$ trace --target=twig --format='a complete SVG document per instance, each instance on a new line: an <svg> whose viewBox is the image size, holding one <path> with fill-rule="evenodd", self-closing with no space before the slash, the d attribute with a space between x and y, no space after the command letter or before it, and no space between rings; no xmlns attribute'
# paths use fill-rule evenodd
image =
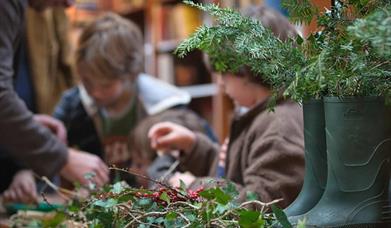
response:
<svg viewBox="0 0 391 228"><path fill-rule="evenodd" d="M140 177L147 180L171 190L172 191L180 195L186 199L189 200L191 200L191 198L176 189L165 183L157 180L155 180L149 177L138 173L130 169L126 169L118 168L114 166L110 167L109 168L109 169L114 170L121 171L129 174L134 175L138 177Z"/></svg>
<svg viewBox="0 0 391 228"><path fill-rule="evenodd" d="M123 228L126 228L131 227L132 223L135 221L136 221L140 224L142 224L154 227L161 227L153 224L150 224L143 222L138 219L138 217L136 217L130 213L128 214L134 219Z"/></svg>
<svg viewBox="0 0 391 228"><path fill-rule="evenodd" d="M71 198L67 196L67 194L77 198L78 196L78 194L76 192L68 190L64 188L59 187L57 186L49 180L46 176L39 177L40 181L41 180L50 187L58 193L60 197L61 197L68 201L68 200L72 199Z"/></svg>
<svg viewBox="0 0 391 228"><path fill-rule="evenodd" d="M192 208L197 210L201 209L201 208L186 202L187 201L178 201L171 203L167 206L169 207L179 205L184 205Z"/></svg>
<svg viewBox="0 0 391 228"><path fill-rule="evenodd" d="M177 168L180 162L178 161L180 160L176 160L169 168L159 179L159 181L164 181L167 177L169 175Z"/></svg>
<svg viewBox="0 0 391 228"><path fill-rule="evenodd" d="M261 206L261 208L260 212L263 213L265 208L268 207L270 207L270 205L275 204L283 200L284 199L278 199L274 200L270 202L266 203L256 200L249 201L242 203L239 207L239 208L243 208L248 205L252 204L256 204Z"/></svg>
<svg viewBox="0 0 391 228"><path fill-rule="evenodd" d="M133 216L130 212L129 215L133 217L133 220L128 223L125 227L126 228L131 227L131 226L135 221L140 223L141 224L145 224L156 227L160 227L159 226L152 224L148 224L141 221L139 220L145 217L157 215L165 215L169 212L166 211L164 212L151 212L145 213L137 217Z"/></svg>

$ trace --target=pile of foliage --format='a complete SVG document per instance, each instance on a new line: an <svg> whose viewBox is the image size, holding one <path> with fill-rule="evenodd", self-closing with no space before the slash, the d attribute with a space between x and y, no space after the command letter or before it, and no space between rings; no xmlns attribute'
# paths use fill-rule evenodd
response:
<svg viewBox="0 0 391 228"><path fill-rule="evenodd" d="M214 68L220 72L236 72L241 66L247 66L271 85L277 91L288 88L284 94L298 101L327 96L384 96L389 103L391 99L391 63L390 59L391 35L391 22L390 18L391 6L390 0L335 0L330 10L320 15L317 8L308 0L284 0L283 3L288 10L293 22L308 23L316 16L320 31L312 34L305 40L300 37L284 43L274 36L270 30L264 28L260 22L243 16L231 9L223 9L213 4L197 4L190 1L185 2L210 14L216 18L216 24L212 26L203 25L193 34L179 45L176 52L180 57L195 49L199 49L207 53Z"/></svg>
<svg viewBox="0 0 391 228"><path fill-rule="evenodd" d="M26 220L23 216L14 216L12 220L15 227L59 227L67 225L73 227L184 227L270 227L280 221L283 227L291 227L282 211L275 206L275 202L263 203L253 199L247 202L239 204L234 201L238 194L233 184L205 189L201 188L195 191L186 190L184 186L177 188L172 188L167 185L155 190L129 188L120 181L93 193L90 197L82 201L76 199L64 209L57 209L55 215L45 219ZM257 211L247 208L254 205L258 207ZM273 213L265 213L271 209Z"/></svg>

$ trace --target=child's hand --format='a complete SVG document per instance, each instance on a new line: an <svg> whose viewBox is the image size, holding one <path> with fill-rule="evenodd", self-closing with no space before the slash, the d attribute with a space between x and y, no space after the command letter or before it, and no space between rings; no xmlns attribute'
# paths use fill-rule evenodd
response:
<svg viewBox="0 0 391 228"><path fill-rule="evenodd" d="M189 186L193 183L196 178L194 175L189 172L182 173L180 172L175 172L175 173L168 181L171 186L176 187L180 187L181 180L187 187Z"/></svg>
<svg viewBox="0 0 391 228"><path fill-rule="evenodd" d="M11 202L24 203L29 204L38 202L38 199L36 185L34 177L32 171L28 170L22 170L15 174L15 175L11 184L7 190L3 193L3 200L6 202Z"/></svg>
<svg viewBox="0 0 391 228"><path fill-rule="evenodd" d="M169 122L162 122L152 126L148 133L148 137L150 138L151 142L151 147L156 150L164 151L166 152L174 150L181 150L185 152L189 152L193 147L196 139L196 135L190 130L180 125Z"/></svg>

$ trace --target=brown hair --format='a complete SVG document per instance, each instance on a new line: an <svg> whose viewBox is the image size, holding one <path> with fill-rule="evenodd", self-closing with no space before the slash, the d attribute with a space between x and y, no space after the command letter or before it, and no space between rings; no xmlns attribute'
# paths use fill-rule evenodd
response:
<svg viewBox="0 0 391 228"><path fill-rule="evenodd" d="M259 5L257 6L253 5L246 8L242 11L242 15L255 19L261 22L264 27L270 29L274 35L282 41L286 41L291 38L295 38L298 34L296 28L291 24L287 18L278 12L270 8L263 5ZM235 75L248 78L252 83L258 84L265 87L270 88L270 85L266 82L260 77L251 71L250 67L246 66L242 66L239 70Z"/></svg>
<svg viewBox="0 0 391 228"><path fill-rule="evenodd" d="M78 43L78 48L76 52L76 62L78 70L87 71L93 75L109 79L129 77L133 80L143 69L143 40L141 32L136 24L113 13L107 13L91 23L83 30Z"/></svg>
<svg viewBox="0 0 391 228"><path fill-rule="evenodd" d="M260 21L263 26L270 29L276 37L283 41L287 41L290 38L295 38L298 34L296 28L291 24L287 18L280 13L270 8L263 5L253 6L248 7L242 11L243 15Z"/></svg>

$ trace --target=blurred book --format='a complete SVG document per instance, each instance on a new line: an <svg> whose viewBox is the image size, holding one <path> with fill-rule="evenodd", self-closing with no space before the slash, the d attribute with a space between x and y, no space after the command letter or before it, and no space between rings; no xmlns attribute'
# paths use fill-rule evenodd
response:
<svg viewBox="0 0 391 228"><path fill-rule="evenodd" d="M162 53L157 56L157 73L160 79L161 79L169 83L174 84L175 79L174 78L174 62L172 54L168 53Z"/></svg>
<svg viewBox="0 0 391 228"><path fill-rule="evenodd" d="M157 40L158 42L170 40L181 40L188 37L192 33L202 24L202 19L200 11L192 7L182 4L177 4L173 5L163 5L156 10L157 20L157 29L156 27L157 35Z"/></svg>

